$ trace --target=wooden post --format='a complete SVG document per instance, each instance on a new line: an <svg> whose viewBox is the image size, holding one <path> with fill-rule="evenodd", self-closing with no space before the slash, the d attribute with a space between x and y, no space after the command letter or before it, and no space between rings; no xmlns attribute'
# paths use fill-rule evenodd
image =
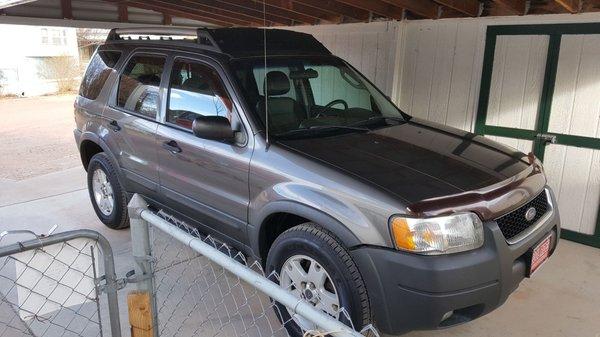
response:
<svg viewBox="0 0 600 337"><path fill-rule="evenodd" d="M127 303L128 301L128 306L129 322L131 326L131 337L154 337L152 317L152 305L150 299L149 292L133 291L128 294Z"/></svg>

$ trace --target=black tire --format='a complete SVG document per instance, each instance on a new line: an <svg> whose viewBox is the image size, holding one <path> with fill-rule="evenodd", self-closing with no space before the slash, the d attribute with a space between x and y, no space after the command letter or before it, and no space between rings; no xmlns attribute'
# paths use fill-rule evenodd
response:
<svg viewBox="0 0 600 337"><path fill-rule="evenodd" d="M365 284L357 267L347 250L342 244L332 233L313 223L305 223L287 230L276 239L269 251L266 264L267 275L271 275L275 270L279 276L284 263L291 257L299 254L308 256L318 262L329 274L336 288L341 305L348 313L355 328L360 330L366 325L371 323L372 317L370 303ZM276 303L275 307L276 315L285 326L290 336L295 337L303 336L301 329L291 318L284 305ZM340 321L350 325L346 316L340 314Z"/></svg>
<svg viewBox="0 0 600 337"><path fill-rule="evenodd" d="M108 227L112 229L123 229L129 227L129 218L127 212L127 205L128 201L127 194L120 182L118 178L116 170L109 158L105 153L101 152L94 155L90 160L87 171L87 177L88 189L91 201L98 218ZM108 215L104 214L99 208L94 197L93 186L93 175L96 169L101 169L106 175L108 181L112 188L114 200L112 212Z"/></svg>

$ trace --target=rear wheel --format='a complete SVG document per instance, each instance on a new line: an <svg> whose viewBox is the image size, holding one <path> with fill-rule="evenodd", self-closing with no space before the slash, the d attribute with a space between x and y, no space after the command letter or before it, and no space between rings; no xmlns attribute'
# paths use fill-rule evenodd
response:
<svg viewBox="0 0 600 337"><path fill-rule="evenodd" d="M127 211L127 196L125 191L119 182L116 171L114 167L105 153L98 153L92 157L89 163L87 173L88 189L93 207L99 219L107 226L113 229L121 229L129 227L129 221Z"/></svg>
<svg viewBox="0 0 600 337"><path fill-rule="evenodd" d="M287 230L278 237L270 248L267 260L267 271L270 275L274 270L279 276L280 285L324 313L350 326L350 318L355 328L360 329L371 322L370 303L362 277L348 252L336 238L333 234L312 223L306 223ZM301 316L294 313L281 304L276 303L276 314L292 337L303 336L304 332L318 329L313 323ZM342 308L347 312L343 313Z"/></svg>

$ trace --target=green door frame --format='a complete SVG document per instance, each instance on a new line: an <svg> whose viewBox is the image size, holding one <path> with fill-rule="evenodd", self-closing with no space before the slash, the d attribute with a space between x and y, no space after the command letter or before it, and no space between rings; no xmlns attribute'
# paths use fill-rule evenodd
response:
<svg viewBox="0 0 600 337"><path fill-rule="evenodd" d="M511 25L491 26L487 27L485 48L477 115L475 126L475 133L481 135L490 135L529 140L533 141L534 146L533 151L538 158L543 161L546 144L536 136L540 133L556 136L556 143L571 146L595 149L600 149L600 138L595 138L553 133L548 132L553 94L555 85L562 35L600 34L600 23L583 23L581 24L553 24L531 25ZM548 35L549 39L544 78L535 130L529 130L506 127L486 125L487 112L489 100L496 43L496 37L505 35ZM600 248L600 208L594 235L588 235L569 230L563 228L561 236L566 239Z"/></svg>

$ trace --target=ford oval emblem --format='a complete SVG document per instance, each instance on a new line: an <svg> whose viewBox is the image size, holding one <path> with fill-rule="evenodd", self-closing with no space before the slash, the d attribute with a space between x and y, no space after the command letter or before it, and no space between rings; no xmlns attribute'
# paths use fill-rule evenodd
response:
<svg viewBox="0 0 600 337"><path fill-rule="evenodd" d="M532 221L535 217L537 212L535 208L533 207L531 207L527 209L525 213L525 218L528 222Z"/></svg>

